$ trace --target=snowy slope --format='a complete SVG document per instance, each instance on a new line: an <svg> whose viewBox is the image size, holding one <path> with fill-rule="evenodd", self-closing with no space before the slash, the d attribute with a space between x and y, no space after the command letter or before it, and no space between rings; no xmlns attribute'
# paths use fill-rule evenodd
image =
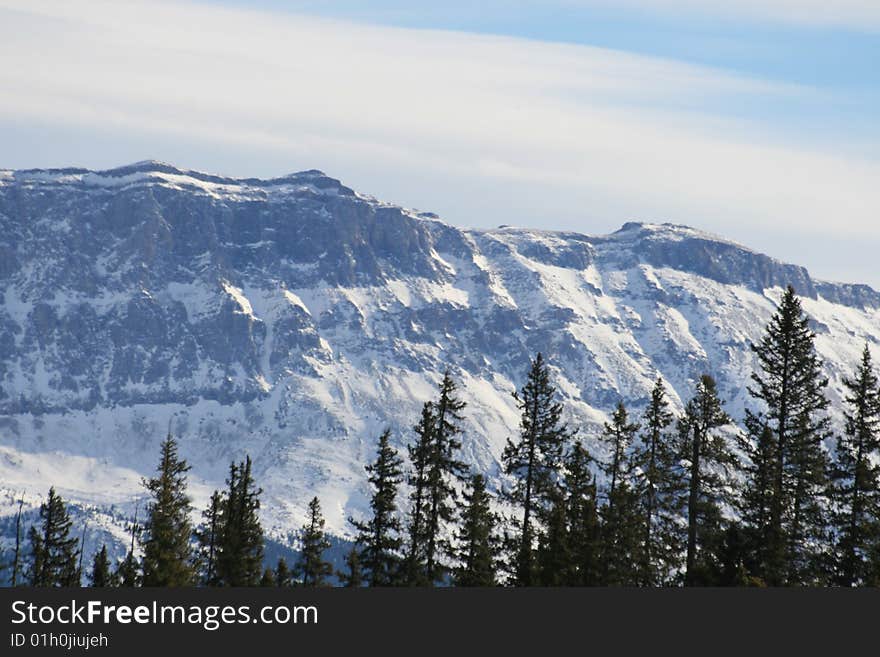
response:
<svg viewBox="0 0 880 657"><path fill-rule="evenodd" d="M32 506L52 483L124 538L115 514L130 514L142 492L138 481L155 466L158 444L171 424L192 467L192 492L200 506L223 481L229 461L251 454L265 495L265 524L280 540L301 523L308 498L319 495L332 530L346 534L345 517L364 511L367 492L362 464L371 458L377 433L391 425L398 447L406 445L422 402L432 397L443 369L449 366L468 404L465 458L494 477L502 446L518 425L511 393L522 381L530 356L540 350L550 357L571 421L589 441L619 398L639 412L657 375L666 379L678 406L704 371L716 376L729 413L739 419L748 400L744 388L753 363L747 344L758 337L785 285L792 283L804 297L832 383L831 397L840 399L841 379L867 341L876 350L880 333L880 295L868 287L815 281L804 270L686 226L630 223L611 235L595 236L523 229L467 230L356 193L316 170L271 180L231 179L145 162L109 171L63 170L0 171L0 500L0 514L13 513L10 494L25 491Z"/></svg>

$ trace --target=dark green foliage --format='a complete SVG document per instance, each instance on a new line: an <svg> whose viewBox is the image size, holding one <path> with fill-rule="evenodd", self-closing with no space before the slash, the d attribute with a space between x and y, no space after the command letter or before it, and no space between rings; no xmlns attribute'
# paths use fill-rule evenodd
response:
<svg viewBox="0 0 880 657"><path fill-rule="evenodd" d="M133 521L130 526L130 543L129 550L124 560L118 563L117 568L113 576L115 585L127 588L138 587L141 583L141 579L140 566L134 554L136 538L140 530L137 520L138 510L136 505Z"/></svg>
<svg viewBox="0 0 880 657"><path fill-rule="evenodd" d="M337 576L343 587L350 588L356 588L364 586L364 578L360 563L358 547L354 547L346 553L346 564L347 570L343 572L337 571Z"/></svg>
<svg viewBox="0 0 880 657"><path fill-rule="evenodd" d="M747 428L746 435L741 437L740 444L747 458L742 467L747 483L742 493L740 503L740 516L743 523L747 553L745 559L752 576L763 581L762 577L772 569L772 564L777 563L781 564L782 555L778 554L775 548L781 545L781 540L777 533L782 529L770 521L773 510L776 491L776 480L774 473L777 463L776 449L777 445L770 425L759 416L752 416Z"/></svg>
<svg viewBox="0 0 880 657"><path fill-rule="evenodd" d="M721 508L731 503L729 481L737 460L724 438L712 432L733 422L723 410L714 379L705 374L697 384L695 397L687 403L684 415L678 422L682 456L686 464L686 478L688 489L687 512L687 543L685 585L707 585L717 583L719 568L718 557L722 550L725 526Z"/></svg>
<svg viewBox="0 0 880 657"><path fill-rule="evenodd" d="M540 352L531 363L526 383L514 397L520 412L520 434L517 442L509 438L502 455L504 473L513 478L513 484L505 496L508 502L521 509L521 514L515 521L517 532L510 547L510 564L514 584L521 586L529 586L537 582L537 568L535 556L535 541L554 504L553 494L558 482L564 445L571 434L561 419L562 405L556 401L556 390L550 380L549 369Z"/></svg>
<svg viewBox="0 0 880 657"><path fill-rule="evenodd" d="M215 581L223 586L257 586L264 573L262 564L263 560L264 540L262 527L259 519L260 497L262 490L256 487L253 479L251 458L247 456L243 462L231 464L225 493L219 501L220 509L217 520L218 527L215 532L218 537L215 552Z"/></svg>
<svg viewBox="0 0 880 657"><path fill-rule="evenodd" d="M274 573L274 578L276 586L283 587L292 586L292 575L286 561L283 557L279 557Z"/></svg>
<svg viewBox="0 0 880 657"><path fill-rule="evenodd" d="M32 527L28 534L31 545L31 560L30 585L36 587L56 587L79 586L77 538L69 536L72 524L62 498L56 494L54 488L50 488L46 502L41 504L39 513L41 521L40 529Z"/></svg>
<svg viewBox="0 0 880 657"><path fill-rule="evenodd" d="M208 507L202 512L203 522L196 530L195 534L198 545L198 562L199 576L202 584L208 586L215 586L219 584L216 572L216 560L219 540L222 533L222 527L224 499L219 491L214 491L210 499Z"/></svg>
<svg viewBox="0 0 880 657"><path fill-rule="evenodd" d="M93 560L92 570L90 576L90 586L97 588L114 586L114 579L110 569L110 565L106 545L102 545L101 550L96 553Z"/></svg>
<svg viewBox="0 0 880 657"><path fill-rule="evenodd" d="M601 440L606 444L610 454L608 461L599 464L608 481L607 499L609 506L613 505L616 489L619 483L624 481L630 473L627 457L627 450L632 443L640 427L634 423L629 423L628 414L623 402L619 402L617 407L612 416L612 423L605 423Z"/></svg>
<svg viewBox="0 0 880 657"><path fill-rule="evenodd" d="M644 414L643 427L639 442L632 457L634 488L639 500L642 528L641 560L639 566L639 584L645 586L656 586L670 583L681 565L681 555L684 544L683 537L683 516L686 499L684 477L677 448L668 430L675 417L670 411L662 380L658 378L651 395L651 400Z"/></svg>
<svg viewBox="0 0 880 657"><path fill-rule="evenodd" d="M639 429L639 425L629 422L627 410L621 401L613 414L611 423L606 423L601 438L608 448L609 454L608 460L599 464L607 482L606 503L601 509L601 557L603 568L603 583L610 585L636 585L638 581L638 566L641 561L641 545L643 537L639 507L639 497L630 482L632 467L627 456L627 451Z"/></svg>
<svg viewBox="0 0 880 657"><path fill-rule="evenodd" d="M844 432L837 439L836 459L831 469L832 497L834 502L833 523L837 533L834 570L834 582L845 587L865 583L871 576L871 553L874 546L880 545L880 390L877 377L874 373L870 353L866 345L854 378L843 380L847 390Z"/></svg>
<svg viewBox="0 0 880 657"><path fill-rule="evenodd" d="M580 441L576 441L565 458L564 491L566 498L566 515L568 532L566 539L568 562L565 572L564 584L574 586L595 586L600 584L602 575L600 547L600 532L595 481L590 468L591 457Z"/></svg>
<svg viewBox="0 0 880 657"><path fill-rule="evenodd" d="M259 582L259 587L272 587L276 586L276 583L273 569L267 567L264 570Z"/></svg>
<svg viewBox="0 0 880 657"><path fill-rule="evenodd" d="M430 583L440 582L448 570L442 560L442 555L450 553L453 549L443 537L448 524L454 522L456 513L456 490L453 483L465 477L466 465L457 458L462 444L458 436L461 432L462 412L466 404L457 397L457 389L447 369L441 382L438 400L434 405L434 417L430 455L427 470L427 481L428 503L426 519L425 579Z"/></svg>
<svg viewBox="0 0 880 657"><path fill-rule="evenodd" d="M432 451L434 419L433 405L427 401L423 406L420 421L414 428L416 439L408 448L411 470L408 480L411 490L407 527L408 541L403 578L407 584L415 586L427 584L424 574L426 567L425 551L427 543L426 514L428 487L427 474Z"/></svg>
<svg viewBox="0 0 880 657"><path fill-rule="evenodd" d="M399 553L402 542L400 536L401 526L396 507L397 488L402 480L402 462L390 443L390 430L385 430L380 437L376 461L366 467L374 491L370 504L373 514L368 522L350 521L358 531L356 543L360 548L359 560L366 572L366 578L370 586L388 586L394 584L398 576L400 558Z"/></svg>
<svg viewBox="0 0 880 657"><path fill-rule="evenodd" d="M603 584L613 586L635 586L639 584L640 566L643 560L641 555L643 536L643 526L638 496L627 479L618 481L613 494L609 492L608 502L601 510L602 523L600 532L601 542L602 578Z"/></svg>
<svg viewBox="0 0 880 657"><path fill-rule="evenodd" d="M760 555L755 560L759 578L771 585L815 584L821 581L826 548L827 518L827 460L821 443L830 435L828 418L825 414L828 404L823 392L828 382L814 347L814 335L793 288L789 286L760 343L751 346L759 362L759 370L753 373L750 394L764 406L764 413L747 412L746 427L751 436L760 437L764 444L751 450L760 459L773 458L771 463L753 463L750 469L749 488L767 489L766 510L757 507L748 511L750 523L766 514L763 525L751 525L750 534L758 539ZM770 486L759 480L769 476ZM764 495L756 491L758 501Z"/></svg>
<svg viewBox="0 0 880 657"><path fill-rule="evenodd" d="M457 545L455 553L458 563L455 573L454 579L456 586L480 586L487 587L496 585L496 568L500 545L495 531L496 517L491 508L491 498L487 490L484 477L477 473L470 480L469 490L464 493L464 502L460 515L460 528L456 535Z"/></svg>
<svg viewBox="0 0 880 657"><path fill-rule="evenodd" d="M15 540L11 568L11 574L9 580L10 586L14 587L18 585L21 572L21 543L22 535L21 526L22 512L24 500L22 496L19 500L15 526Z"/></svg>
<svg viewBox="0 0 880 657"><path fill-rule="evenodd" d="M141 582L140 567L133 551L129 551L124 560L119 563L115 575L115 579L120 587L128 588L140 586Z"/></svg>
<svg viewBox="0 0 880 657"><path fill-rule="evenodd" d="M309 504L309 520L302 530L302 547L300 559L295 570L295 576L303 586L316 587L327 585L327 578L333 573L331 564L325 561L323 557L325 550L331 546L324 532L324 522L318 498L314 497Z"/></svg>
<svg viewBox="0 0 880 657"><path fill-rule="evenodd" d="M196 578L193 566L193 556L190 542L192 531L189 515L191 509L190 500L186 492L186 472L190 469L185 460L179 458L175 439L170 433L162 443L158 476L142 482L152 498L147 508L147 516L143 529L143 586L189 586L195 583Z"/></svg>
<svg viewBox="0 0 880 657"><path fill-rule="evenodd" d="M567 508L564 492L561 487L557 487L555 491L550 494L550 507L545 520L545 528L539 537L536 554L537 584L541 586L560 586L565 585L572 558L570 553Z"/></svg>
<svg viewBox="0 0 880 657"><path fill-rule="evenodd" d="M430 585L443 580L448 570L442 558L453 550L445 538L447 526L455 520L456 482L465 476L466 467L458 458L462 418L461 413L466 404L457 398L456 386L447 370L442 380L437 401L424 404L420 422L415 428L417 439L409 448L412 470L409 480L411 491L408 525L408 545L403 580L410 585Z"/></svg>
<svg viewBox="0 0 880 657"><path fill-rule="evenodd" d="M712 584L718 586L731 587L760 586L764 583L750 575L748 563L749 555L749 542L746 534L738 523L728 523L720 543L716 548L717 552L710 561L714 564L714 571L703 576Z"/></svg>

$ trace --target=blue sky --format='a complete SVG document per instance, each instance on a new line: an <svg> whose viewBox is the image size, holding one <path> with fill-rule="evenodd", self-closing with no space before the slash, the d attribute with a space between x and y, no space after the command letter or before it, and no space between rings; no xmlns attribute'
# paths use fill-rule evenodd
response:
<svg viewBox="0 0 880 657"><path fill-rule="evenodd" d="M0 0L0 57L14 65L0 68L0 167L79 165L101 168L149 158L235 175L278 175L297 169L320 168L365 193L437 213L456 225L489 226L505 223L603 234L632 219L675 221L720 233L775 256L804 265L820 277L880 284L875 254L880 248L880 120L880 4L873 0L738 0L530 0L428 3L383 0L331 2L280 0L112 3L107 0Z"/></svg>

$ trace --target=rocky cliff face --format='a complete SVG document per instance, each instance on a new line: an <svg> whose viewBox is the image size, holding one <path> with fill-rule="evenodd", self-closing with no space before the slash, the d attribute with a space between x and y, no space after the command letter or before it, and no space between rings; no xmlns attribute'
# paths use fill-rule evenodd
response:
<svg viewBox="0 0 880 657"><path fill-rule="evenodd" d="M344 517L364 509L366 489L362 463L371 458L377 432L389 425L402 448L424 400L431 398L443 369L450 368L468 404L464 457L493 477L502 446L519 421L510 394L522 382L530 356L539 350L549 357L570 419L588 440L620 398L639 412L657 375L664 377L678 406L702 372L716 375L730 414L741 418L752 361L747 344L758 337L785 285L794 284L810 314L832 382L831 397L840 399L840 381L866 341L874 347L880 337L880 294L866 286L816 282L803 267L785 264L731 242L682 226L629 223L612 235L598 236L519 229L467 230L363 196L316 170L270 180L224 178L147 162L109 171L63 170L0 171L0 489L27 491L33 501L51 482L113 528L113 515L132 506L140 494L139 477L153 469L158 443L171 424L193 466L192 481L197 503L222 482L229 460L252 454L266 495L266 523L280 537L300 522L307 497L320 495L333 530L345 532Z"/></svg>

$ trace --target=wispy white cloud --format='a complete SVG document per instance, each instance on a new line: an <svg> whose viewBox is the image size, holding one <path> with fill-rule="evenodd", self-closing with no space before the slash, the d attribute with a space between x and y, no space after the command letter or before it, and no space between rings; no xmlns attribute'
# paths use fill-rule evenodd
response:
<svg viewBox="0 0 880 657"><path fill-rule="evenodd" d="M0 141L4 124L24 120L150 136L156 152L131 154L131 160L162 156L162 150L179 141L226 144L230 152L264 152L275 161L281 156L300 168L321 167L370 193L435 209L461 224L519 223L591 230L599 217L613 227L628 218L663 219L692 223L739 237L748 228L795 226L799 232L820 235L830 227L848 234L876 236L876 210L880 205L878 161L844 155L774 137L774 125L754 126L734 120L725 113L727 103L782 99L792 102L813 98L815 90L759 80L709 68L597 48L447 32L374 27L298 16L162 2L0 0L0 87Z"/></svg>
<svg viewBox="0 0 880 657"><path fill-rule="evenodd" d="M661 14L754 22L787 24L817 27L839 27L875 31L880 29L880 4L874 0L557 0L560 5L611 8L619 11L633 9Z"/></svg>

